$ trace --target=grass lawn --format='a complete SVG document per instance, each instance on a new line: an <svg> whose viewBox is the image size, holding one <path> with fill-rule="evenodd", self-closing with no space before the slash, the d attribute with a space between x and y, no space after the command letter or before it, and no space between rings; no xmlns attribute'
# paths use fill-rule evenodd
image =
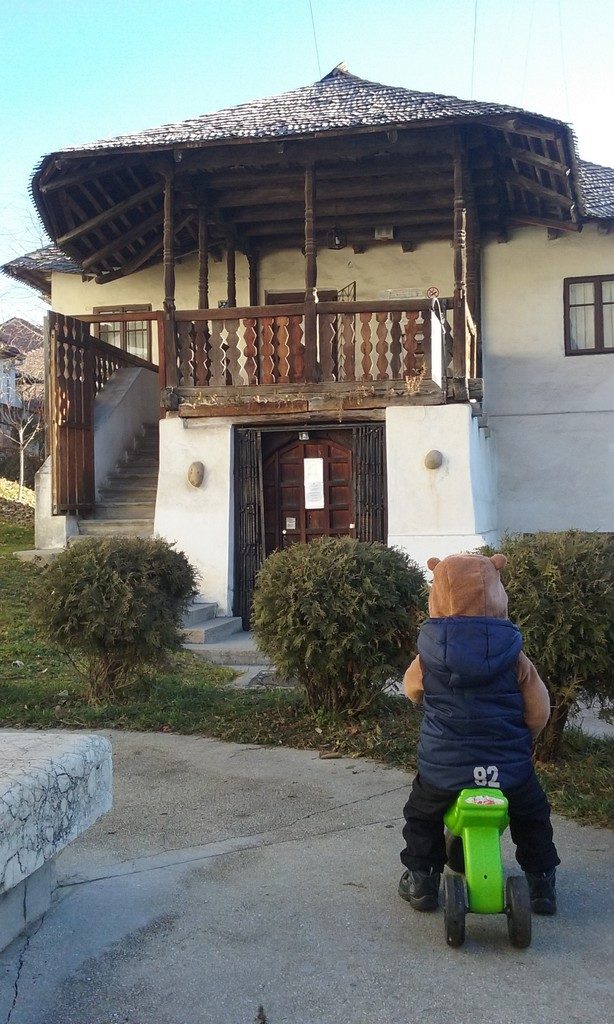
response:
<svg viewBox="0 0 614 1024"><path fill-rule="evenodd" d="M32 528L0 523L0 726L55 728L109 728L194 733L245 743L315 749L325 754L372 757L384 763L413 770L421 715L402 698L385 698L371 715L358 720L309 712L299 692L281 689L238 691L224 685L233 678L231 671L211 665L184 651L172 657L168 666L140 684L131 695L112 703L89 704L83 693L83 681L69 660L40 637L31 617L29 582L38 570L11 557L14 550L33 547ZM587 824L610 826L614 818L613 759L614 741L591 739L569 731L563 758L552 767L539 766L539 773L556 811Z"/></svg>

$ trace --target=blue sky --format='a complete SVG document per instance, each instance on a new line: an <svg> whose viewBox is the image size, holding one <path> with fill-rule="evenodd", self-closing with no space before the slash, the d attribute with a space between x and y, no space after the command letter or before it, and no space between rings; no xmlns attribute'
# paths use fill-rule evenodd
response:
<svg viewBox="0 0 614 1024"><path fill-rule="evenodd" d="M41 232L26 194L31 172L43 154L69 146L190 117L312 82L343 60L362 77L419 90L504 102L570 121L576 129L583 158L614 166L611 102L614 91L614 4L607 0L481 0L472 0L312 0L318 51L314 43L309 0L0 0L0 41L4 57L0 65L4 158L0 181L0 264L41 244ZM44 310L31 291L0 279L0 320L18 314L39 321Z"/></svg>

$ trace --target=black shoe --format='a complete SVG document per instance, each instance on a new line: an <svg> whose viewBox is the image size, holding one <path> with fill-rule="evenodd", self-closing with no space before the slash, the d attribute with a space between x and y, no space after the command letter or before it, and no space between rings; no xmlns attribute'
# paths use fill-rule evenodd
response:
<svg viewBox="0 0 614 1024"><path fill-rule="evenodd" d="M550 871L540 874L525 873L529 887L532 913L547 915L554 915L557 909L556 894L556 869L552 867Z"/></svg>
<svg viewBox="0 0 614 1024"><path fill-rule="evenodd" d="M436 909L438 905L438 894L440 882L440 874L433 871L414 870L405 871L400 880L398 890L401 897L409 902L414 909L421 911L427 911Z"/></svg>

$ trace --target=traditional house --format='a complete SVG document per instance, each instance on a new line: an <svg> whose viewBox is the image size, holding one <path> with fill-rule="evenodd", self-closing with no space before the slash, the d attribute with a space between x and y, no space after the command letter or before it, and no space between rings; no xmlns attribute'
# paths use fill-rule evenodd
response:
<svg viewBox="0 0 614 1024"><path fill-rule="evenodd" d="M571 129L560 121L507 106L416 92L361 80L341 65L316 84L188 121L51 154L35 170L31 194L55 246L8 264L4 271L52 292L48 329L49 361L50 459L39 480L38 536L41 546L63 544L70 533L153 531L179 544L202 573L202 592L222 610L247 618L255 574L267 552L303 540L342 534L399 545L419 560L496 541L502 530L613 529L614 317L614 171L580 161Z"/></svg>

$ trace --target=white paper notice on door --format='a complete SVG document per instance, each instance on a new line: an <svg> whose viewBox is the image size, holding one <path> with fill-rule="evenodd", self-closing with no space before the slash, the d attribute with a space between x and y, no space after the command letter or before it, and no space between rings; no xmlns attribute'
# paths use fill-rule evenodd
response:
<svg viewBox="0 0 614 1024"><path fill-rule="evenodd" d="M304 479L305 509L324 509L325 505L324 496L324 461L322 457L304 458Z"/></svg>

